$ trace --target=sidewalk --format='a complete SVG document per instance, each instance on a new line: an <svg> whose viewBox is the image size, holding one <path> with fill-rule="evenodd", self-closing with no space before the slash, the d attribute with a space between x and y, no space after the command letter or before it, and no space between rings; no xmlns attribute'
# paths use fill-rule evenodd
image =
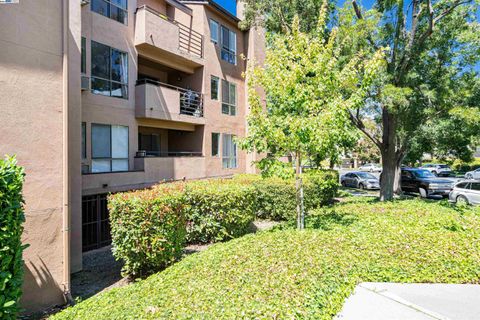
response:
<svg viewBox="0 0 480 320"><path fill-rule="evenodd" d="M341 312L336 316L334 320L469 320L480 319L480 285L436 284L405 284L383 283L362 283L356 287L354 294L347 299Z"/></svg>

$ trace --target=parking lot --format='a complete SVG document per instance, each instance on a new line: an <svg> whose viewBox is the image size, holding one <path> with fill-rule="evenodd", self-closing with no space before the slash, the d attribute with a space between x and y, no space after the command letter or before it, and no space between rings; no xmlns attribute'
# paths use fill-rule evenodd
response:
<svg viewBox="0 0 480 320"><path fill-rule="evenodd" d="M379 196L379 190L361 190L357 188L352 188L348 187L343 189L355 196L368 196L375 197ZM359 169L347 169L341 168L343 169L339 169L339 182L341 181L341 177L346 174L350 172L359 172ZM455 184L455 183L466 179L463 178L451 177L441 178L443 179L451 181ZM444 197L435 195L431 195L427 197L430 199L436 199L440 200ZM370 173L379 179L380 177L380 172L372 172ZM408 193L407 191L406 195L418 196L418 193Z"/></svg>

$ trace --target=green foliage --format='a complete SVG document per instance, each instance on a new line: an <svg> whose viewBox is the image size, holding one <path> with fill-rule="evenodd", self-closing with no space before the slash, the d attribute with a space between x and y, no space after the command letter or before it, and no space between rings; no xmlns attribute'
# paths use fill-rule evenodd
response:
<svg viewBox="0 0 480 320"><path fill-rule="evenodd" d="M296 197L295 181L292 179L284 179L277 177L261 178L257 175L251 175L246 174L234 176L234 180L240 183L250 184L253 188L253 210L258 218L278 221L295 220L297 202ZM323 170L312 170L303 175L305 198L305 206L306 210L314 209L327 204L330 204L337 193L339 180L337 171Z"/></svg>
<svg viewBox="0 0 480 320"><path fill-rule="evenodd" d="M250 235L224 243L214 245L205 251L188 257L164 271L136 284L112 290L93 297L54 316L54 320L67 319L234 319L239 317L249 319L332 319L340 310L344 301L358 283L367 281L419 283L478 283L480 272L480 251L476 240L480 237L480 212L469 209L460 211L444 203L407 200L382 203L364 199L353 199L333 207L314 211L307 220L307 229L301 232L287 228Z"/></svg>
<svg viewBox="0 0 480 320"><path fill-rule="evenodd" d="M171 264L179 258L183 252L186 234L186 220L184 208L184 184L170 184L159 186L151 190L117 194L109 196L108 203L110 217L113 252L116 259L123 260L124 264L122 271L122 275L130 275L134 277L141 277L163 268Z"/></svg>
<svg viewBox="0 0 480 320"><path fill-rule="evenodd" d="M476 158L475 160L469 162L465 162L457 159L451 164L452 169L459 172L464 173L470 171L476 170L476 169L480 168L480 158Z"/></svg>
<svg viewBox="0 0 480 320"><path fill-rule="evenodd" d="M244 184L236 184L226 180L210 180L203 182L194 182L187 185L185 195L185 214L188 220L187 232L188 230L187 240L191 243L207 243L228 240L244 235L249 231L249 227L255 217L253 207L254 187Z"/></svg>
<svg viewBox="0 0 480 320"><path fill-rule="evenodd" d="M21 244L21 237L23 230L23 224L25 220L24 213L22 191L24 179L24 169L17 165L15 158L7 158L0 161L0 319L15 319L19 309L19 302L22 292L21 290L23 281L23 266L22 253L26 246Z"/></svg>
<svg viewBox="0 0 480 320"><path fill-rule="evenodd" d="M263 178L258 175L240 175L232 179L216 179L183 183L170 183L157 186L151 189L113 195L109 197L109 206L114 257L124 261L123 274L140 277L160 270L176 261L181 255L185 243L210 243L228 240L239 237L247 233L256 216L278 220L294 219L296 206L295 195L295 186L293 180L282 180L278 178ZM327 171L321 172L312 171L305 175L306 185L305 189L308 196L306 203L308 208L315 208L331 202L338 188L338 176L336 172Z"/></svg>

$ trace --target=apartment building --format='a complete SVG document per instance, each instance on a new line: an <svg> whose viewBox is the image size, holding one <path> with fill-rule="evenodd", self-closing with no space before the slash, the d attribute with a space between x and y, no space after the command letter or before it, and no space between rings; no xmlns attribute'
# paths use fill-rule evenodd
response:
<svg viewBox="0 0 480 320"><path fill-rule="evenodd" d="M242 76L247 64L241 56L262 62L264 51L264 36L261 29L242 31L237 27L242 15L242 4L238 4L236 16L212 1L140 0L21 0L16 3L0 4L0 122L0 154L15 154L27 173L24 192L26 211L24 242L31 245L25 252L25 279L23 305L30 312L63 302L70 289L70 274L82 270L82 253L110 244L106 194L147 187L165 180L198 179L253 171L251 164L255 157L238 149L234 138L245 136L247 115L246 84Z"/></svg>

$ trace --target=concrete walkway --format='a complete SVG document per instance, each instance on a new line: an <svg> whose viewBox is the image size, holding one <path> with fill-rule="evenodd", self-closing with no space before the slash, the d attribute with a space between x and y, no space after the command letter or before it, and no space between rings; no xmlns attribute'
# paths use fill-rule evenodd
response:
<svg viewBox="0 0 480 320"><path fill-rule="evenodd" d="M335 320L459 320L480 320L480 285L434 284L405 284L383 283L362 283L356 287L354 294L347 299L341 312L336 316Z"/></svg>

